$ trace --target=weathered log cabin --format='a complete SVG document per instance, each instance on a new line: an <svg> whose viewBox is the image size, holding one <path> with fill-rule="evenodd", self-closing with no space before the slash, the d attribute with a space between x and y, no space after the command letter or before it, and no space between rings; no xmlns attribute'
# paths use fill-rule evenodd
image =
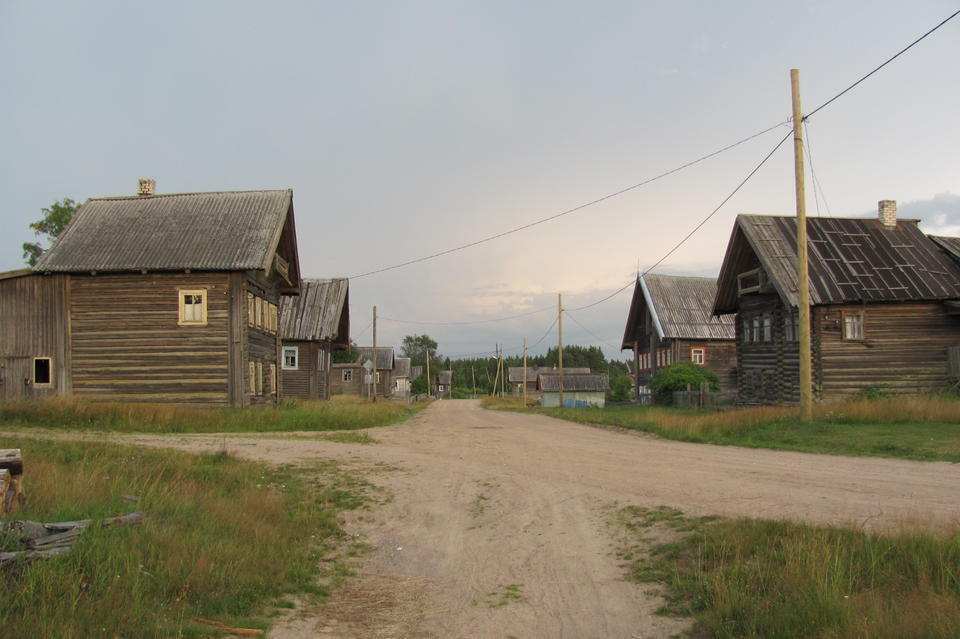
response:
<svg viewBox="0 0 960 639"><path fill-rule="evenodd" d="M61 331L63 344L59 360L51 363L50 370L56 373L56 390L85 399L232 406L275 403L279 393L277 372L280 352L278 325L280 294L299 294L300 274L291 190L195 193L155 195L152 180L141 180L138 196L87 199L55 243L41 257L33 269L32 286L59 288L53 295L62 306L62 319L53 313L35 326L40 293L19 293L38 301L22 304L14 321L24 331Z"/></svg>
<svg viewBox="0 0 960 639"><path fill-rule="evenodd" d="M816 398L826 401L845 398L871 387L898 394L920 394L944 389L948 379L948 349L960 343L960 266L918 228L918 220L897 219L895 201L880 201L878 218L808 218L808 238L813 390ZM735 314L740 404L790 404L799 402L799 348L796 217L741 215L736 220L719 278L714 310L717 315Z"/></svg>
<svg viewBox="0 0 960 639"><path fill-rule="evenodd" d="M432 374L431 394L439 399L450 398L452 395L452 388L453 370L442 370Z"/></svg>
<svg viewBox="0 0 960 639"><path fill-rule="evenodd" d="M300 295L282 295L280 305L280 335L282 343L281 374L281 397L304 399L330 399L331 354L334 349L347 349L349 345L349 295L347 278L333 279L303 279Z"/></svg>
<svg viewBox="0 0 960 639"><path fill-rule="evenodd" d="M657 370L677 362L688 361L708 369L718 375L720 391L734 391L737 386L735 329L733 317L717 317L713 315L713 301L716 295L717 283L715 278L648 274L638 277L634 290L621 347L632 351L637 379L638 394L644 392Z"/></svg>
<svg viewBox="0 0 960 639"><path fill-rule="evenodd" d="M394 357L393 384L393 394L395 397L406 398L410 396L411 390L411 367L412 360L408 357Z"/></svg>
<svg viewBox="0 0 960 639"><path fill-rule="evenodd" d="M349 394L370 397L371 393L371 383L367 375L373 375L372 379L376 384L376 392L378 397L390 397L393 391L394 347L383 347L377 346L375 359L373 347L360 347L357 362L332 364L331 390L332 394ZM370 362L372 366L369 373L363 364Z"/></svg>

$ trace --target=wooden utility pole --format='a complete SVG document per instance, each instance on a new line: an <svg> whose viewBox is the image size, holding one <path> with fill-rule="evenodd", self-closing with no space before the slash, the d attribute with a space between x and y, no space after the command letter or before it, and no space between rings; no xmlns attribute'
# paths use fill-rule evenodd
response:
<svg viewBox="0 0 960 639"><path fill-rule="evenodd" d="M505 397L505 390L507 383L506 377L507 377L506 369L505 364L505 358L504 351L502 343L500 346L501 378L501 398Z"/></svg>
<svg viewBox="0 0 960 639"><path fill-rule="evenodd" d="M472 390L472 398L476 400L476 386L474 366L471 363L471 368Z"/></svg>
<svg viewBox="0 0 960 639"><path fill-rule="evenodd" d="M498 343L495 347L495 354L497 359L496 368L496 373L495 377L491 391L491 396L495 397L497 394L497 389L499 381L500 371L499 346Z"/></svg>
<svg viewBox="0 0 960 639"><path fill-rule="evenodd" d="M563 341L562 334L563 326L562 315L563 311L562 306L562 294L558 292L558 357L559 379L559 406L563 409L564 401L564 383L563 360Z"/></svg>
<svg viewBox="0 0 960 639"><path fill-rule="evenodd" d="M374 304L373 309L372 334L373 348L373 368L371 372L372 388L371 396L374 403L376 402L377 390L376 386L377 382L377 312L377 308Z"/></svg>
<svg viewBox="0 0 960 639"><path fill-rule="evenodd" d="M430 374L430 350L428 346L425 350L426 354L426 371L428 388L427 397L430 398L432 391L432 380Z"/></svg>
<svg viewBox="0 0 960 639"><path fill-rule="evenodd" d="M523 346L523 405L525 409L527 406L527 339L524 337Z"/></svg>
<svg viewBox="0 0 960 639"><path fill-rule="evenodd" d="M790 69L794 133L795 185L797 221L798 281L799 365L801 421L806 422L812 421L813 404L812 389L810 318L810 300L809 285L807 228L805 210L805 191L803 153L803 122L801 109L799 83L799 69Z"/></svg>

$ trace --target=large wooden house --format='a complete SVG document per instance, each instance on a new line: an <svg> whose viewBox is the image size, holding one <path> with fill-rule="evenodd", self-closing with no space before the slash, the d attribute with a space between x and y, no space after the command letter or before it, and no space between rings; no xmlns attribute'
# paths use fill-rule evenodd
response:
<svg viewBox="0 0 960 639"><path fill-rule="evenodd" d="M941 247L919 229L917 220L896 219L896 202L881 200L878 219L808 218L808 238L813 390L820 400L842 399L870 387L900 394L926 393L944 388L948 382L948 349L960 344L960 267ZM742 215L737 218L721 270L714 310L718 314L735 314L739 379L739 401L743 404L797 403L799 399L798 299L796 217Z"/></svg>
<svg viewBox="0 0 960 639"><path fill-rule="evenodd" d="M302 399L330 399L331 358L333 349L345 349L349 347L349 295L347 279L333 279L303 279L300 296L285 295L281 297L280 310L280 335L282 342L281 365L281 396Z"/></svg>
<svg viewBox="0 0 960 639"><path fill-rule="evenodd" d="M84 399L236 406L276 402L278 394L278 306L281 294L299 294L300 274L291 190L198 193L154 195L152 180L142 180L138 196L87 199L56 242L45 252L30 273L21 272L4 278L0 287L0 312L4 334L0 352L0 374L4 397L21 397L45 393L68 393Z"/></svg>
<svg viewBox="0 0 960 639"><path fill-rule="evenodd" d="M632 350L639 391L647 387L656 371L677 362L688 361L706 368L717 374L721 390L736 390L736 351L733 317L717 317L713 315L713 301L716 295L717 282L715 278L645 274L637 279L629 311L621 348Z"/></svg>

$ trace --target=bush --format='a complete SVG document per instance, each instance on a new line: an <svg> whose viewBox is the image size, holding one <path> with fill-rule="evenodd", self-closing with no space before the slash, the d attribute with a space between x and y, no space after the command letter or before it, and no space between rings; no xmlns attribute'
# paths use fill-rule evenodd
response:
<svg viewBox="0 0 960 639"><path fill-rule="evenodd" d="M631 399L631 382L628 376L621 375L613 378L610 383L609 399L612 401L627 401Z"/></svg>
<svg viewBox="0 0 960 639"><path fill-rule="evenodd" d="M411 381L411 392L414 394L427 394L427 380L425 376L421 376Z"/></svg>
<svg viewBox="0 0 960 639"><path fill-rule="evenodd" d="M715 373L701 366L688 362L680 362L663 369L658 370L651 381L651 386L656 402L660 404L673 405L673 392L687 390L688 384L691 389L699 389L702 382L707 382L709 391L717 391L719 379Z"/></svg>

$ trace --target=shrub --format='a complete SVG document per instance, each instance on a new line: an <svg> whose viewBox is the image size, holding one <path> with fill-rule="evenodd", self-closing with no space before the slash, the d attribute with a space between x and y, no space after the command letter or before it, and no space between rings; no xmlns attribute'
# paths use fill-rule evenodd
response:
<svg viewBox="0 0 960 639"><path fill-rule="evenodd" d="M693 389L699 389L702 382L707 382L709 390L714 391L718 390L718 376L710 370L690 362L678 362L666 368L658 370L651 381L651 386L657 403L671 405L673 401L673 392L686 390L688 386Z"/></svg>
<svg viewBox="0 0 960 639"><path fill-rule="evenodd" d="M609 395L611 401L626 401L630 399L631 387L631 382L628 376L621 375L613 378L610 383L610 388Z"/></svg>

